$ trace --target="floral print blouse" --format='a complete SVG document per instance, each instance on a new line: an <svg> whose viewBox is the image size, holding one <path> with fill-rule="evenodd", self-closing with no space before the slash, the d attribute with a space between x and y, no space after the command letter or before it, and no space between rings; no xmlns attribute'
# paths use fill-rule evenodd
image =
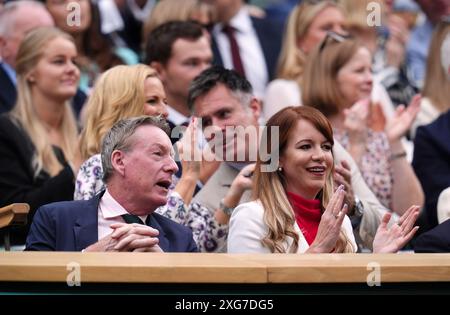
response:
<svg viewBox="0 0 450 315"><path fill-rule="evenodd" d="M368 129L368 133L366 141L366 148L365 152L358 163L362 176L370 188L382 204L390 210L392 206L393 171L391 163L389 159L391 152L388 140L386 134L383 132L378 132ZM334 129L334 137L343 145L345 149L349 150L349 140L348 133L339 129Z"/></svg>
<svg viewBox="0 0 450 315"><path fill-rule="evenodd" d="M198 247L201 252L216 252L226 247L228 232L228 225L220 225L215 219L213 214L206 208L197 203L192 203L187 207L179 194L173 190L178 179L174 176L172 186L171 186L166 205L157 208L156 212L178 223L188 227L192 230L193 237ZM103 172L100 154L96 154L84 162L81 166L77 176L74 195L74 200L87 200L92 198L99 192L106 188L102 180Z"/></svg>

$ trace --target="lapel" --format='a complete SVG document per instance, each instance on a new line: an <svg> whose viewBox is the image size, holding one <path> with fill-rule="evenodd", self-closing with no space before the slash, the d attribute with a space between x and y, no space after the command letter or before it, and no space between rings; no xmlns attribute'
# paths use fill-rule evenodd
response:
<svg viewBox="0 0 450 315"><path fill-rule="evenodd" d="M270 21L266 19L251 17L251 21L254 29L257 36L263 52L264 58L266 62L267 72L269 76L269 81L273 79L275 74L276 64L278 60L279 51L281 47L281 37L279 34L283 33L283 28L279 24L274 21Z"/></svg>
<svg viewBox="0 0 450 315"><path fill-rule="evenodd" d="M148 216L147 221L147 225L159 231L158 240L159 238L159 245L161 249L165 252L170 250L170 246L169 241L167 238L164 230L158 221L158 215L154 213L153 213Z"/></svg>
<svg viewBox="0 0 450 315"><path fill-rule="evenodd" d="M81 215L77 217L74 228L75 244L76 250L80 251L93 244L98 241L98 208L100 199L103 195L105 191L102 191L94 197L88 201L84 209L78 209Z"/></svg>

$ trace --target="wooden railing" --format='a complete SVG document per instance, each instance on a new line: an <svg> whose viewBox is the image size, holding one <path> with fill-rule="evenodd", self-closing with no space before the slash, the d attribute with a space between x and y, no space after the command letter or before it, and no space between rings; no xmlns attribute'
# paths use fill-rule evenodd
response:
<svg viewBox="0 0 450 315"><path fill-rule="evenodd" d="M81 283L209 283L222 284L231 283L252 284L297 283L365 283L378 273L382 283L423 282L450 282L450 254L335 254L307 255L283 254L261 255L203 254L168 253L161 254L151 253L96 253L48 252L2 252L0 256L0 282L66 282L69 274L78 268Z"/></svg>

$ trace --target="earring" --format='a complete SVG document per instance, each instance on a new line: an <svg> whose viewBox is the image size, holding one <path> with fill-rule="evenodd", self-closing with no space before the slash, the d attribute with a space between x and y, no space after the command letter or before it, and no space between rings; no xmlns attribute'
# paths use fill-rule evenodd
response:
<svg viewBox="0 0 450 315"><path fill-rule="evenodd" d="M280 172L282 172L282 170L283 170L281 166L278 168L279 173Z"/></svg>

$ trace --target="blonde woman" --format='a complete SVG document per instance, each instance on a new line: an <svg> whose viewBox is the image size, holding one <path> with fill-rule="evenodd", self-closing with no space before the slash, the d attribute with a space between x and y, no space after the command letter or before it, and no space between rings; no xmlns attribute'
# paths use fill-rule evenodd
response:
<svg viewBox="0 0 450 315"><path fill-rule="evenodd" d="M78 52L71 36L53 27L44 27L30 32L24 39L18 51L16 62L18 99L11 113L0 116L0 207L15 202L27 202L31 209L28 222L30 223L37 208L51 202L73 199L74 177L77 167L74 157L76 155L77 129L75 118L68 102L76 93L80 73L74 62Z"/></svg>
<svg viewBox="0 0 450 315"><path fill-rule="evenodd" d="M450 23L446 22L440 22L435 29L431 41L427 63L424 85L422 92L423 98L421 104L421 108L411 129L411 134L414 138L417 127L428 124L434 121L437 117L450 109L450 77L442 66L441 61L443 55L441 47L443 46L444 40L450 42Z"/></svg>
<svg viewBox="0 0 450 315"><path fill-rule="evenodd" d="M282 44L282 47L278 61L277 74L277 79L268 84L264 101L264 114L267 120L279 110L290 105L300 105L301 95L299 87L306 58L309 53L326 35L327 31L333 31L337 33L345 33L345 17L342 9L333 1L328 1L312 2L306 1L294 7L289 16Z"/></svg>
<svg viewBox="0 0 450 315"><path fill-rule="evenodd" d="M294 105L302 105L301 96L301 83L306 59L312 50L320 44L320 43L330 31L340 34L347 34L345 13L341 6L334 1L324 0L326 1L304 1L295 7L289 17L283 41L282 48L278 63L277 79L273 81L267 86L263 109L265 118L268 119L279 110L287 106ZM375 83L372 96L374 102L381 104L385 116L389 118L393 116L394 111L392 103L386 91L381 84Z"/></svg>
<svg viewBox="0 0 450 315"><path fill-rule="evenodd" d="M161 115L167 117L167 102L164 90L155 70L148 66L140 64L132 66L119 65L105 72L99 79L91 96L85 108L84 121L84 128L81 134L80 149L83 161L87 159L91 156L100 152L101 140L115 122L124 118L139 116L144 114L151 116Z"/></svg>
<svg viewBox="0 0 450 315"><path fill-rule="evenodd" d="M386 127L380 130L375 128L373 121L377 114L370 105L370 97L373 92L373 78L371 70L372 57L368 48L359 41L354 39L344 39L331 33L310 55L305 67L302 85L302 100L304 105L312 106L321 111L330 121L336 138L349 152L358 165L365 180L382 204L401 216L408 205L412 203L423 206L424 195L420 184L410 164L406 158L407 154L401 142L402 138L409 129L418 112L420 104L420 96L415 97L406 109L403 105L398 107L393 118L387 122Z"/></svg>
<svg viewBox="0 0 450 315"><path fill-rule="evenodd" d="M80 145L81 155L85 161L80 168L77 176L74 200L89 200L106 187L103 181L103 171L100 154L101 143L104 136L115 123L122 119L143 115L167 117L166 98L163 86L154 69L146 65L122 66L114 67L103 74L95 85L87 105L86 118L86 123L81 135ZM200 250L205 251L212 250L210 243L218 244L226 242L226 237L207 209L198 204L190 204L200 172L200 161L183 161L182 166L183 170L181 178L171 181L177 185L171 188L166 205L157 209L157 213L161 214L179 223L190 227ZM193 120L188 127L187 131L178 148L184 150L197 146L196 120Z"/></svg>
<svg viewBox="0 0 450 315"><path fill-rule="evenodd" d="M343 204L345 192L342 185L334 192L332 175L334 166L332 149L334 144L332 128L327 119L318 111L309 107L287 107L276 114L267 122L265 136L261 141L261 148L267 149L271 160L264 162L258 157L254 173L254 201L237 206L231 217L228 244L228 253L350 253L356 251L356 245L350 221L347 215L349 205ZM418 216L418 207L412 205L394 226L386 228L391 217L390 213L384 215L373 242L373 251L380 253L389 253L398 252L412 237L419 227L412 227ZM274 171L264 170L264 166L273 165L275 158L279 167Z"/></svg>
<svg viewBox="0 0 450 315"><path fill-rule="evenodd" d="M410 31L409 31L406 21L392 13L390 8L392 4L387 1L381 0L340 0L339 2L345 10L347 27L350 34L356 37L363 42L370 51L373 57L372 69L375 75L374 78L378 82L386 89L392 101L396 106L409 103L418 90L409 80L405 63L405 53ZM378 15L374 15L374 10L376 10ZM374 26L374 22L381 23Z"/></svg>

